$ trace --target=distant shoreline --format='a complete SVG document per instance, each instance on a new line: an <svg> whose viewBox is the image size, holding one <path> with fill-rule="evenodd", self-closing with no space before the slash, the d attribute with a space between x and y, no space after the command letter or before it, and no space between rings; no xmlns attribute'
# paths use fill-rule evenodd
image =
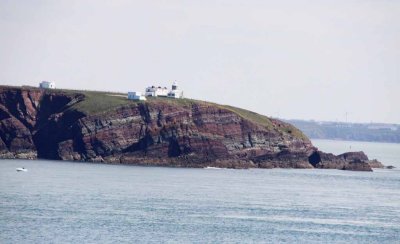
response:
<svg viewBox="0 0 400 244"><path fill-rule="evenodd" d="M356 140L352 140L338 139L334 139L318 138L308 138L312 141L317 140L330 141L341 142L339 141L348 142L353 142L366 143L383 144L400 144L400 142L392 142L376 141L366 141Z"/></svg>
<svg viewBox="0 0 400 244"><path fill-rule="evenodd" d="M400 125L396 124L372 123L367 123L363 124L357 123L331 122L305 121L303 120L284 120L287 122L297 127L311 139L324 139L335 140L352 141L371 142L394 143L400 143Z"/></svg>

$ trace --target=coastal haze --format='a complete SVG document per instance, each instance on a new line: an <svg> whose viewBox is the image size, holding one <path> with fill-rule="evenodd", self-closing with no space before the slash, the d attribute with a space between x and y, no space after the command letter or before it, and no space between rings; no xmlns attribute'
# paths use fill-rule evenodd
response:
<svg viewBox="0 0 400 244"><path fill-rule="evenodd" d="M400 102L398 94L400 90L399 74L400 52L400 1L219 1L151 1L146 2L132 1L9 1L0 1L0 66L0 84L37 86L41 80L55 81L59 88L113 91L142 90L150 84L168 86L175 80L179 82L187 97L227 104L252 110L265 115L290 119L312 119L326 121L371 122L400 123L400 113L395 112Z"/></svg>

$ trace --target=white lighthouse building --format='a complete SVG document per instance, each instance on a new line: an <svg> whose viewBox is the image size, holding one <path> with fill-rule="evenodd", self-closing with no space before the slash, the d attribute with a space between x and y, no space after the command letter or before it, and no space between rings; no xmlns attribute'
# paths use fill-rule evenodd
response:
<svg viewBox="0 0 400 244"><path fill-rule="evenodd" d="M168 93L168 89L166 87L156 86L152 86L147 88L146 87L145 96L150 97L167 97Z"/></svg>
<svg viewBox="0 0 400 244"><path fill-rule="evenodd" d="M168 87L154 86L155 85L146 88L144 93L138 92L128 92L128 99L133 100L146 100L146 97L160 97L177 98L175 99L183 98L183 91L179 89L177 82L173 82L171 89L166 88Z"/></svg>
<svg viewBox="0 0 400 244"><path fill-rule="evenodd" d="M174 82L172 86L172 90L168 93L168 97L173 98L182 98L183 96L183 91L182 91L178 89L178 85L177 82Z"/></svg>

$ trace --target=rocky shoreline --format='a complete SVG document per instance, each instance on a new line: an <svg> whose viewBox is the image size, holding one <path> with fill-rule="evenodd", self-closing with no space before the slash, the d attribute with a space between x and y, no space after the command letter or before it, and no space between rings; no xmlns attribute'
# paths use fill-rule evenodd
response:
<svg viewBox="0 0 400 244"><path fill-rule="evenodd" d="M44 159L93 162L181 167L264 168L310 168L370 171L374 168L383 168L382 164L375 160L371 160L362 152L351 152L339 155L335 155L319 151L303 133L288 123L232 107L186 99L179 101L168 99L156 99L146 102L135 102L125 101L123 97L113 98L116 104L96 105L94 112L87 108L92 99L107 98L105 93L89 94L77 91L46 90L41 89L8 87L2 86L0 90L0 158Z"/></svg>

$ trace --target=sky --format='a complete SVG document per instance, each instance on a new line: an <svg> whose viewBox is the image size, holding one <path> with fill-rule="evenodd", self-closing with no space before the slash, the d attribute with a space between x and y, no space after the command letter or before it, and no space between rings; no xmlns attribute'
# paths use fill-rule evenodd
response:
<svg viewBox="0 0 400 244"><path fill-rule="evenodd" d="M331 121L400 123L400 1L389 0L281 1L228 0L176 1L75 0L39 1L0 0L0 85L36 85L43 80L55 81L58 88L115 91L144 91L146 86L155 85L170 86L173 81L178 82L186 97L236 106L270 116L288 119Z"/></svg>

